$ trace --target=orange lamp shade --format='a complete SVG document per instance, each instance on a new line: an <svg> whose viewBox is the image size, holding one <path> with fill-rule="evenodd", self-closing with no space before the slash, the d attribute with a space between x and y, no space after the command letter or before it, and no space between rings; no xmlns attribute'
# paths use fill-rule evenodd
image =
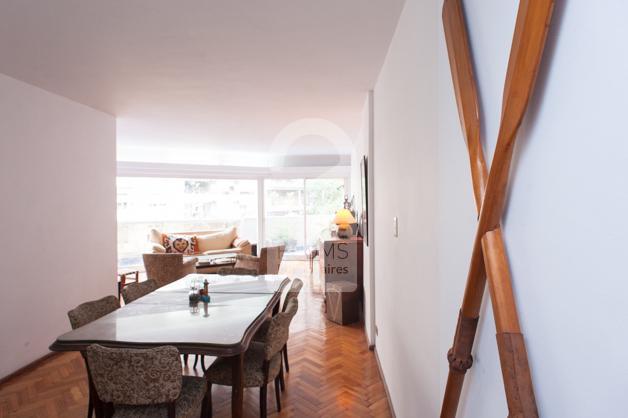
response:
<svg viewBox="0 0 628 418"><path fill-rule="evenodd" d="M354 217L351 212L347 209L342 209L338 211L337 211L333 222L337 225L346 225L355 224L356 222L355 218Z"/></svg>

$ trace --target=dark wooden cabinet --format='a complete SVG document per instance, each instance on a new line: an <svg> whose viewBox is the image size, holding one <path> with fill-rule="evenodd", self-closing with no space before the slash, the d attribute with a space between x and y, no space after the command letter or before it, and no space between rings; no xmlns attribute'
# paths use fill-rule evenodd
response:
<svg viewBox="0 0 628 418"><path fill-rule="evenodd" d="M355 237L348 239L335 238L323 241L320 246L319 256L324 284L327 315L328 319L341 324L345 324L358 321L361 317L363 288L363 239L359 237Z"/></svg>

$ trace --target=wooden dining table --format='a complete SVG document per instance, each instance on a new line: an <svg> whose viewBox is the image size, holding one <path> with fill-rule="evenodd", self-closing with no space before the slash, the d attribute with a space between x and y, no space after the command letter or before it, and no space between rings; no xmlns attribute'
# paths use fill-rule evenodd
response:
<svg viewBox="0 0 628 418"><path fill-rule="evenodd" d="M59 336L50 347L50 351L85 351L89 345L96 344L116 348L149 348L166 345L174 346L183 354L194 354L227 357L231 359L233 377L232 400L232 417L241 417L243 412L243 358L253 336L265 320L278 311L281 294L289 279L282 275L236 276L223 276L212 274L192 274L165 286L129 304L86 325ZM190 284L194 281L202 283L207 280L209 284L210 303L206 304L200 302L197 309L192 309L189 305Z"/></svg>

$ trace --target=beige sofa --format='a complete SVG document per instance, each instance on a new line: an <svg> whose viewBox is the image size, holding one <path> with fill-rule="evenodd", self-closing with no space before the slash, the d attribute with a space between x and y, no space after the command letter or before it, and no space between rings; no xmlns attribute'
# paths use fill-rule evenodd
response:
<svg viewBox="0 0 628 418"><path fill-rule="evenodd" d="M197 247L196 255L208 255L232 253L247 254L251 254L251 245L248 240L237 237L237 228L233 227L224 230L212 231L180 232L164 232L154 229L151 230L149 235L152 253L167 253L163 243L163 235L190 236L196 236Z"/></svg>

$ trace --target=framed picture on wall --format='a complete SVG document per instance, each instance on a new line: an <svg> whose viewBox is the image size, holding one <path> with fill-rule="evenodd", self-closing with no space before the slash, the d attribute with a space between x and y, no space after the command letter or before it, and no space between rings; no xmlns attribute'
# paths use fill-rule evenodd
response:
<svg viewBox="0 0 628 418"><path fill-rule="evenodd" d="M363 156L361 162L360 168L361 176L361 205L362 203L360 218L360 227L362 235L367 246L369 245L368 228L368 165L367 156Z"/></svg>

